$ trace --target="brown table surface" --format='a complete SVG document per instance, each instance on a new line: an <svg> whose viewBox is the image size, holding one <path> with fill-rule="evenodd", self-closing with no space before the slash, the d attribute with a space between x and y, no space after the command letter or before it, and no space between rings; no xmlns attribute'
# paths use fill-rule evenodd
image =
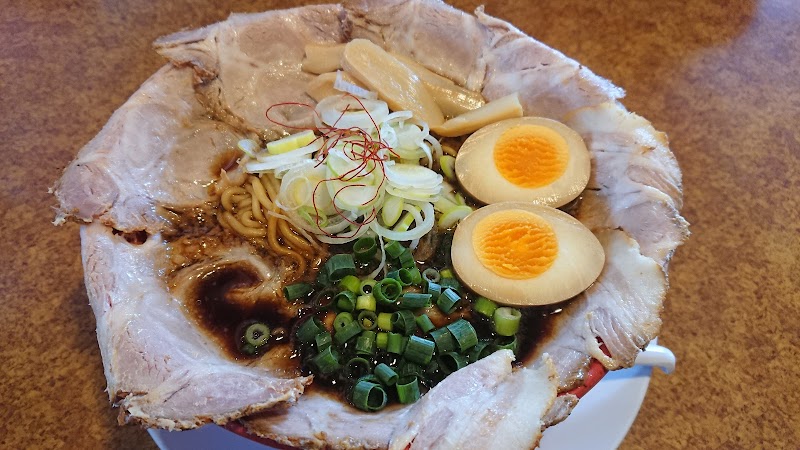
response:
<svg viewBox="0 0 800 450"><path fill-rule="evenodd" d="M660 342L670 347L678 357L678 370L668 377L656 370L645 402L622 448L800 448L799 346L800 257L800 3L793 0L737 1L644 1L544 0L490 2L486 12L512 21L524 31L558 49L628 90L625 105L668 133L684 174L686 216L694 236L674 256ZM0 97L2 101L0 191L0 254L5 262L0 279L0 448L155 448L144 429L116 426L116 411L109 407L91 311L83 285L77 225L51 227L53 199L46 191L80 147L95 135L111 114L163 61L149 46L156 37L186 27L195 27L223 19L232 11L253 11L290 6L290 2L134 1L19 1L6 2L0 9ZM457 1L459 7L472 11L479 2Z"/></svg>

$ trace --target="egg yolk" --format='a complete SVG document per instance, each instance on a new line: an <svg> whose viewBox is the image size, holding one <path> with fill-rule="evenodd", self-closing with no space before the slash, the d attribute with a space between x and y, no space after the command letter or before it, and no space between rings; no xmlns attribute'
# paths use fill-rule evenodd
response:
<svg viewBox="0 0 800 450"><path fill-rule="evenodd" d="M510 279L530 279L542 274L551 267L558 253L558 243L552 227L546 220L534 213L518 209L501 211L489 215L476 224L472 239L473 248L480 262L489 270L502 277Z"/></svg>
<svg viewBox="0 0 800 450"><path fill-rule="evenodd" d="M568 145L565 139L557 132L549 128L538 125L521 125L510 128L502 133L495 145L493 155L496 168L504 178L515 185L525 188L537 188L553 183L565 172L569 159Z"/></svg>

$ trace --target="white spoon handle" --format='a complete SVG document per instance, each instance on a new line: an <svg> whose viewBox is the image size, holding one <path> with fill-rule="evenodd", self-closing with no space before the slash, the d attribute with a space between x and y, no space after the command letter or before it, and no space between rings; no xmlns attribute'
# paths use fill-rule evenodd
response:
<svg viewBox="0 0 800 450"><path fill-rule="evenodd" d="M667 375L674 371L676 363L676 359L672 351L667 348L651 342L641 353L639 353L635 361L635 365L653 366L660 367Z"/></svg>

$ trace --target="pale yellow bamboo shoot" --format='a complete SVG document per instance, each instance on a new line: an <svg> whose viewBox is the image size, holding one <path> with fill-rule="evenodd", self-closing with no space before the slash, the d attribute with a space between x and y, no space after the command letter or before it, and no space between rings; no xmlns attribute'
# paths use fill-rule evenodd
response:
<svg viewBox="0 0 800 450"><path fill-rule="evenodd" d="M366 86L369 90L377 92L380 99L384 100L393 111L407 110L411 111L417 119L427 122L431 128L444 124L444 116L441 110L418 76L404 64L381 48L368 40L362 39L355 39L346 45L342 59L342 68Z"/></svg>
<svg viewBox="0 0 800 450"><path fill-rule="evenodd" d="M302 63L302 70L306 72L317 74L321 74L329 72L334 72L341 68L341 62L342 54L344 50L345 44L309 44L305 46L305 57Z"/></svg>
<svg viewBox="0 0 800 450"><path fill-rule="evenodd" d="M447 121L443 124L437 127L430 127L434 132L445 137L454 137L464 135L475 131L485 126L498 121L513 118L522 117L523 113L522 107L519 101L518 94L515 93L496 100L492 101L477 109L458 116Z"/></svg>

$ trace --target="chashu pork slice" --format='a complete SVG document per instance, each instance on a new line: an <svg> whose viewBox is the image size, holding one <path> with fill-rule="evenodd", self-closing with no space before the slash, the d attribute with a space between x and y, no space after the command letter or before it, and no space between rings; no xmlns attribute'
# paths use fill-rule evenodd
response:
<svg viewBox="0 0 800 450"><path fill-rule="evenodd" d="M121 408L120 421L171 429L187 429L210 422L223 423L242 416L270 408L279 403L295 401L311 378L283 375L269 368L235 361L223 354L219 345L202 332L186 313L181 300L168 291L163 268L168 266L166 247L156 234L140 245L133 244L98 222L82 227L81 234L83 262L88 295L97 320L97 333L107 380L109 397ZM264 282L279 286L281 275L272 268L255 259L249 264Z"/></svg>
<svg viewBox="0 0 800 450"><path fill-rule="evenodd" d="M418 450L449 449L478 450L491 449L524 450L535 448L540 440L544 424L542 418L554 402L557 392L554 369L547 354L532 368L522 368L512 371L513 353L509 350L501 350L452 374L432 389L403 415L392 436L389 446L389 450Z"/></svg>
<svg viewBox="0 0 800 450"><path fill-rule="evenodd" d="M560 391L566 391L578 386L591 358L597 359L607 368L612 370L633 365L636 355L651 340L656 337L661 325L660 314L667 286L665 274L657 262L641 253L635 240L621 230L606 230L595 233L604 248L606 260L603 270L595 283L566 306L555 321L554 330L548 340L537 347L536 354L550 354L557 371ZM599 340L605 344L610 356L601 351Z"/></svg>
<svg viewBox="0 0 800 450"><path fill-rule="evenodd" d="M559 120L575 109L615 101L624 96L624 91L607 80L598 76L582 65L558 51L528 36L509 23L485 14L480 7L476 12L477 20L485 27L491 31L490 49L485 54L487 68L482 93L487 100L497 99L518 91L525 116L539 116Z"/></svg>
<svg viewBox="0 0 800 450"><path fill-rule="evenodd" d="M224 123L207 118L207 110L197 101L193 87L191 70L165 66L147 80L112 116L96 137L81 150L56 184L54 192L59 204L55 224L61 224L69 217L84 222L97 221L126 232L144 230L152 234L165 228L166 223L157 210L157 206L191 207L209 200L207 188L220 174L220 165L216 162L225 154L235 152L237 142L244 135Z"/></svg>
<svg viewBox="0 0 800 450"><path fill-rule="evenodd" d="M641 245L642 253L654 259L666 269L673 252L688 236L688 224L681 216L679 211L682 205L682 182L680 170L670 149L665 135L655 130L650 122L635 114L626 111L621 105L614 103L606 103L592 107L582 108L570 114L566 122L582 136L592 156L592 171L589 184L575 216L593 231L619 227L629 233Z"/></svg>
<svg viewBox="0 0 800 450"><path fill-rule="evenodd" d="M217 117L241 129L256 133L267 139L276 139L281 133L297 131L291 127L313 127L313 100L305 92L306 84L316 76L301 71L305 45L311 43L339 43L345 40L346 27L343 22L343 8L338 5L320 5L251 14L232 14L227 20L195 30L179 32L159 39L155 42L156 50L177 66L189 66L194 69L197 79L197 89L204 104ZM269 121L265 115L266 107L284 102L303 103L312 107L289 105L270 110Z"/></svg>

